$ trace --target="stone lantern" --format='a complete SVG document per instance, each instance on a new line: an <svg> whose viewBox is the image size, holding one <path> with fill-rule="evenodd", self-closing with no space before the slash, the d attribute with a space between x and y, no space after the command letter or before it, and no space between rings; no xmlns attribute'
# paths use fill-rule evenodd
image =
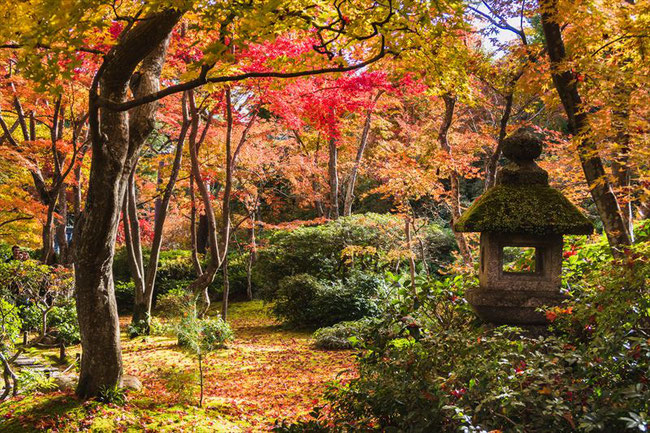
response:
<svg viewBox="0 0 650 433"><path fill-rule="evenodd" d="M543 306L558 304L564 297L560 294L563 234L587 235L593 232L593 225L563 194L548 185L548 173L533 161L541 155L542 141L531 129L521 128L503 141L502 152L511 162L498 171L495 185L478 198L457 221L454 227L457 232L480 232L479 289L467 291L466 298L480 317L494 324L537 325L546 323L545 315L535 310ZM512 257L517 259L512 263L508 263Z"/></svg>

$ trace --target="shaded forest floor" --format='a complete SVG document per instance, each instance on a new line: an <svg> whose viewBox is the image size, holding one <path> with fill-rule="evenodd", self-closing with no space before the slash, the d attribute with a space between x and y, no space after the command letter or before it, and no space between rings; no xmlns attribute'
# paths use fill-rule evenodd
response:
<svg viewBox="0 0 650 433"><path fill-rule="evenodd" d="M279 327L269 315L260 301L232 304L229 321L235 333L235 340L226 348L207 355L205 361L205 400L203 409L196 407L198 392L186 401L168 386L174 381L184 390L192 388L186 374L198 371L196 361L178 348L175 339L163 337L149 337L130 340L123 334L123 356L125 373L138 377L144 385L141 392L130 391L125 407L78 401L71 392L57 392L19 397L0 403L0 431L7 433L41 431L64 432L86 431L107 432L120 431L185 432L248 432L267 431L276 419L295 419L307 413L317 403L329 381L352 374L353 354L348 351L324 351L313 348L310 333L290 331ZM51 360L55 359L55 350L29 353ZM68 350L69 358L73 359L79 347ZM124 330L128 317L121 320ZM213 305L213 311L219 311L219 305Z"/></svg>

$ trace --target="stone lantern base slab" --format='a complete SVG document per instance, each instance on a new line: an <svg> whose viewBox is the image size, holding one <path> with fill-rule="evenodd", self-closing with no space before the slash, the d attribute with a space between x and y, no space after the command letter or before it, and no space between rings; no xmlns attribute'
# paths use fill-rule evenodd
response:
<svg viewBox="0 0 650 433"><path fill-rule="evenodd" d="M478 289L467 291L465 296L467 300L481 319L495 324L530 325L544 325L548 323L544 313L535 310L541 307L559 305L566 297L557 292L545 291L538 291L492 290Z"/></svg>

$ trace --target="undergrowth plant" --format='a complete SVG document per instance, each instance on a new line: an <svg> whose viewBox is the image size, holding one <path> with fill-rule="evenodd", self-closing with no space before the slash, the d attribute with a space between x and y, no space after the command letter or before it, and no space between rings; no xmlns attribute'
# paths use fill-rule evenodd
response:
<svg viewBox="0 0 650 433"><path fill-rule="evenodd" d="M200 390L199 407L203 407L204 395L204 371L203 360L206 354L217 349L225 347L226 342L233 340L233 334L229 325L220 318L215 319L209 318L199 318L196 306L193 302L189 307L177 326L177 333L179 345L197 359L199 374L199 384Z"/></svg>

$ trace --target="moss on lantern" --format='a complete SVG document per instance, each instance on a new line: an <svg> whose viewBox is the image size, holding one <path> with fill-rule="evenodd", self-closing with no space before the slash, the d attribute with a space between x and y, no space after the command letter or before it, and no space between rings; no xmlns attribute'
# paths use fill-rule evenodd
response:
<svg viewBox="0 0 650 433"><path fill-rule="evenodd" d="M512 185L503 184L493 187L475 201L472 205L459 219L454 226L455 230L461 232L483 232L542 235L553 234L569 234L582 235L591 234L593 230L592 223L565 197L558 191L544 184Z"/></svg>

